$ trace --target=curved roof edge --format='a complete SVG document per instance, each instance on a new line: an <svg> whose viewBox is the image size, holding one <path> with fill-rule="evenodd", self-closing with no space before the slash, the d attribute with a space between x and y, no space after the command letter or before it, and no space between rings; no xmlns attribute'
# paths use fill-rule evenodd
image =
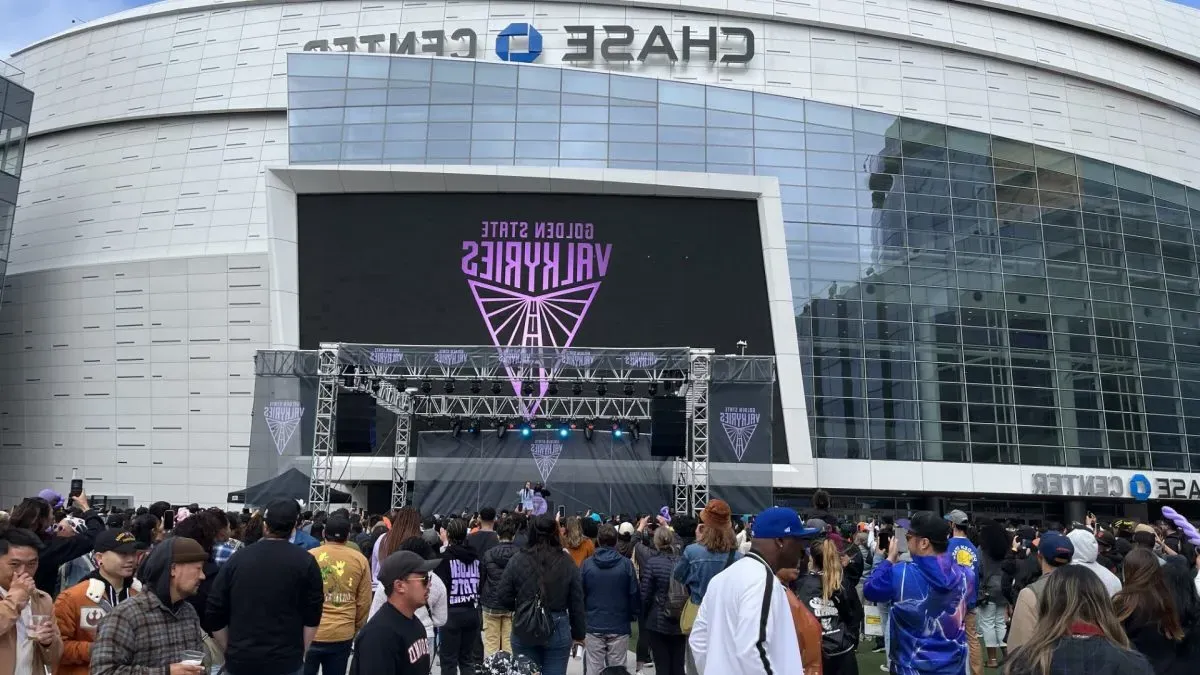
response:
<svg viewBox="0 0 1200 675"><path fill-rule="evenodd" d="M162 0L116 13L73 27L34 42L13 52L14 56L62 38L102 26L115 25L153 16L179 14L222 7L282 5L315 2L335 2L339 0ZM1200 44L1192 52L1099 23L1075 20L1061 14L1033 9L1017 4L1021 0L944 0L947 4L960 3L1035 18L1121 40L1195 63L1200 65ZM690 11L742 17L747 19L782 21L803 24L814 23L774 12L748 11L733 8L737 0L708 0L713 6L649 0L540 0L547 3L611 5L673 11ZM1188 7L1163 0L1148 0L1148 2L1177 10L1192 10ZM1200 33L1200 10L1195 18L1196 33Z"/></svg>

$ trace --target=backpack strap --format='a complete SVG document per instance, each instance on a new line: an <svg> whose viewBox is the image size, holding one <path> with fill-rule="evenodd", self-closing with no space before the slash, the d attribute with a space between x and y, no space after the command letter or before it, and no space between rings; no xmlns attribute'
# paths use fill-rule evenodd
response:
<svg viewBox="0 0 1200 675"><path fill-rule="evenodd" d="M737 550L736 546L735 549L730 551L723 567L723 570L731 566L735 561L735 557Z"/></svg>
<svg viewBox="0 0 1200 675"><path fill-rule="evenodd" d="M759 624L759 633L755 645L757 651L766 675L773 675L774 673L767 655L765 644L767 637L767 629L773 585L775 574L768 564L760 557L753 554L749 555L762 563L766 573L766 580Z"/></svg>

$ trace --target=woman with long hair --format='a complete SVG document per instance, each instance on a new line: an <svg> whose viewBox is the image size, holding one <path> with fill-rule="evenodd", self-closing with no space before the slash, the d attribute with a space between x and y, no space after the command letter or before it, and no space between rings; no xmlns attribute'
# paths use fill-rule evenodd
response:
<svg viewBox="0 0 1200 675"><path fill-rule="evenodd" d="M549 637L528 634L522 628L519 611L515 614L512 635L513 654L526 656L540 667L542 675L565 675L571 646L583 642L586 632L586 617L580 572L573 560L563 549L558 524L552 516L542 515L529 520L527 545L512 558L506 567L498 588L498 601L502 609L515 612L520 608L528 608L538 598L551 618L552 628Z"/></svg>
<svg viewBox="0 0 1200 675"><path fill-rule="evenodd" d="M390 519L391 523L389 531L375 542L370 560L372 578L377 578L381 562L394 552L400 549L401 544L410 537L421 535L421 515L417 509L410 507L404 507L394 511Z"/></svg>
<svg viewBox="0 0 1200 675"><path fill-rule="evenodd" d="M700 514L700 524L697 529L697 541L685 547L672 576L684 586L690 595L681 617L681 626L689 632L710 580L741 557L731 522L731 510L727 503L717 498L708 502Z"/></svg>
<svg viewBox="0 0 1200 675"><path fill-rule="evenodd" d="M675 535L668 526L656 528L653 537L654 553L646 557L640 569L640 591L643 612L639 620L640 638L647 641L657 675L684 675L687 640L680 629L679 622L667 613L668 598L672 572L679 557L679 551L675 545Z"/></svg>
<svg viewBox="0 0 1200 675"><path fill-rule="evenodd" d="M1004 588L1004 564L1011 552L1011 538L1001 524L993 520L980 520L978 524L978 531L980 558L980 573L978 583L977 627L987 654L987 668L997 668L1000 651L1005 639L1007 610L1009 603Z"/></svg>
<svg viewBox="0 0 1200 675"><path fill-rule="evenodd" d="M822 672L826 675L857 675L858 670L856 653L864 611L856 589L843 572L842 555L831 538L813 540L809 547L808 556L810 561L807 573L800 577L797 583L796 596L822 624Z"/></svg>
<svg viewBox="0 0 1200 675"><path fill-rule="evenodd" d="M585 560L595 552L595 543L584 534L582 519L576 515L566 519L562 530L564 546L577 566L581 566Z"/></svg>
<svg viewBox="0 0 1200 675"><path fill-rule="evenodd" d="M1049 575L1038 600L1039 618L1030 640L1011 654L1005 669L1005 675L1152 675L1154 671L1144 657L1133 649L1114 611L1106 588L1092 570L1076 565L1067 565L1058 568Z"/></svg>
<svg viewBox="0 0 1200 675"><path fill-rule="evenodd" d="M1157 556L1150 550L1137 548L1124 558L1124 586L1113 598L1115 611L1134 647L1147 657L1157 675L1196 673L1196 663L1188 663L1187 637L1175 599L1168 585L1166 576Z"/></svg>

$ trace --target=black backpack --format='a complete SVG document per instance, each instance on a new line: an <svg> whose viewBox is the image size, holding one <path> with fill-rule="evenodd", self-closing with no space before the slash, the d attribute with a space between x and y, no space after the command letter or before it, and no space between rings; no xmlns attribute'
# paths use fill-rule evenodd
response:
<svg viewBox="0 0 1200 675"><path fill-rule="evenodd" d="M531 597L517 603L512 618L512 632L525 644L536 646L543 646L548 642L553 633L554 625L552 618L544 603L545 590L544 585L544 571L537 568L537 561L529 557L536 570L538 588L536 593Z"/></svg>

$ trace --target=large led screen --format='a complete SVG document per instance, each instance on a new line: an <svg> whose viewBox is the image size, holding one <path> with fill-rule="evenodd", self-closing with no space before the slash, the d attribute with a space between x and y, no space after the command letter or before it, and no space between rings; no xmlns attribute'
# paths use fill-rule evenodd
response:
<svg viewBox="0 0 1200 675"><path fill-rule="evenodd" d="M719 353L736 353L739 339L748 342L747 354L774 354L756 202L741 200L554 194L475 193L302 195L298 199L300 347L313 350L323 341L392 344L518 346L524 344L589 347L711 347Z"/></svg>

